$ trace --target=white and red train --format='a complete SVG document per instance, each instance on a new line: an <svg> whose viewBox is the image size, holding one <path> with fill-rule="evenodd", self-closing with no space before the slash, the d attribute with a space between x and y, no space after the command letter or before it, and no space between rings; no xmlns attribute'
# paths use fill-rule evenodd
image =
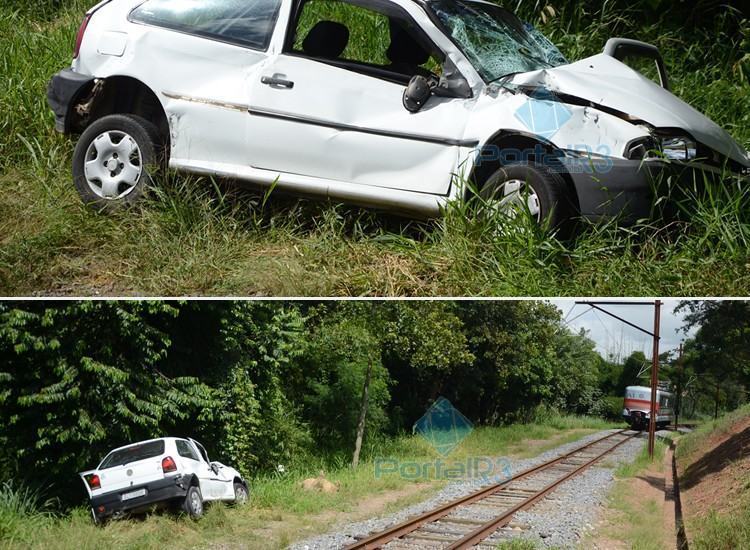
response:
<svg viewBox="0 0 750 550"><path fill-rule="evenodd" d="M650 418L651 396L651 388L642 386L629 386L625 390L623 417L632 429L639 430L648 428ZM673 394L665 390L657 389L656 410L656 421L657 427L663 427L669 425L674 419L672 406L673 402Z"/></svg>

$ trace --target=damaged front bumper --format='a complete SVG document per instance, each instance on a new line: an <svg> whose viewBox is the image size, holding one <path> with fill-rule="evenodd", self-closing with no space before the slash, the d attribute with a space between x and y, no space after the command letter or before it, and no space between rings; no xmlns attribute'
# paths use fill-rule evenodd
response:
<svg viewBox="0 0 750 550"><path fill-rule="evenodd" d="M67 134L72 131L71 117L73 107L91 88L95 79L91 76L78 73L69 68L61 71L53 76L48 85L47 96L48 103L55 115L55 129L59 132Z"/></svg>
<svg viewBox="0 0 750 550"><path fill-rule="evenodd" d="M714 169L685 163L656 160L631 160L615 158L599 158L589 164L590 168L582 170L568 170L574 185L582 217L592 221L615 218L622 223L631 224L639 220L652 218L656 215L673 215L676 211L675 201L700 194L708 182L717 183L727 178ZM667 197L668 201L657 201L662 197ZM742 177L733 174L732 179Z"/></svg>

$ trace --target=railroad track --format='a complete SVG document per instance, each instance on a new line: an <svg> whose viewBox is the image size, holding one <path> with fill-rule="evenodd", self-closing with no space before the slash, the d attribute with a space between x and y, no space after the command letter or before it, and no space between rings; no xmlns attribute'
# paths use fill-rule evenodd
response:
<svg viewBox="0 0 750 550"><path fill-rule="evenodd" d="M410 550L427 547L453 550L477 547L482 548L493 548L518 530L511 524L514 513L531 507L566 481L574 477L640 433L632 430L621 430L591 442L561 456L523 471L506 480L486 487L382 531L360 539L345 550L367 550L379 548Z"/></svg>

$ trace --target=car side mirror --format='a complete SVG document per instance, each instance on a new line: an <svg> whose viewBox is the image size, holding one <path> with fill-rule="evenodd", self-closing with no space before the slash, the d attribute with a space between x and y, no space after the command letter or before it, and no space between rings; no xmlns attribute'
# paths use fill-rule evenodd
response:
<svg viewBox="0 0 750 550"><path fill-rule="evenodd" d="M473 95L470 85L448 57L443 64L443 73L442 77L433 76L429 78L421 75L416 75L411 78L403 94L403 105L411 113L419 112L431 95L440 97L469 99Z"/></svg>
<svg viewBox="0 0 750 550"><path fill-rule="evenodd" d="M409 112L414 113L419 111L424 105L432 94L432 88L427 78L421 75L415 75L410 80L403 94L403 105Z"/></svg>
<svg viewBox="0 0 750 550"><path fill-rule="evenodd" d="M214 462L213 461L210 465L211 468L214 473L217 474L219 473L219 469L218 465Z"/></svg>

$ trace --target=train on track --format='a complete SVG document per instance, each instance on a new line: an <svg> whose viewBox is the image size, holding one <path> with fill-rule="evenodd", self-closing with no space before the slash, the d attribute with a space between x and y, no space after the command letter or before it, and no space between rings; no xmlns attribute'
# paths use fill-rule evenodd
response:
<svg viewBox="0 0 750 550"><path fill-rule="evenodd" d="M650 421L651 388L642 386L628 386L625 390L624 402L622 414L624 419L632 429L637 430L647 429ZM658 429L667 426L674 421L674 416L672 407L674 398L673 394L665 389L657 388L656 413L656 424Z"/></svg>

